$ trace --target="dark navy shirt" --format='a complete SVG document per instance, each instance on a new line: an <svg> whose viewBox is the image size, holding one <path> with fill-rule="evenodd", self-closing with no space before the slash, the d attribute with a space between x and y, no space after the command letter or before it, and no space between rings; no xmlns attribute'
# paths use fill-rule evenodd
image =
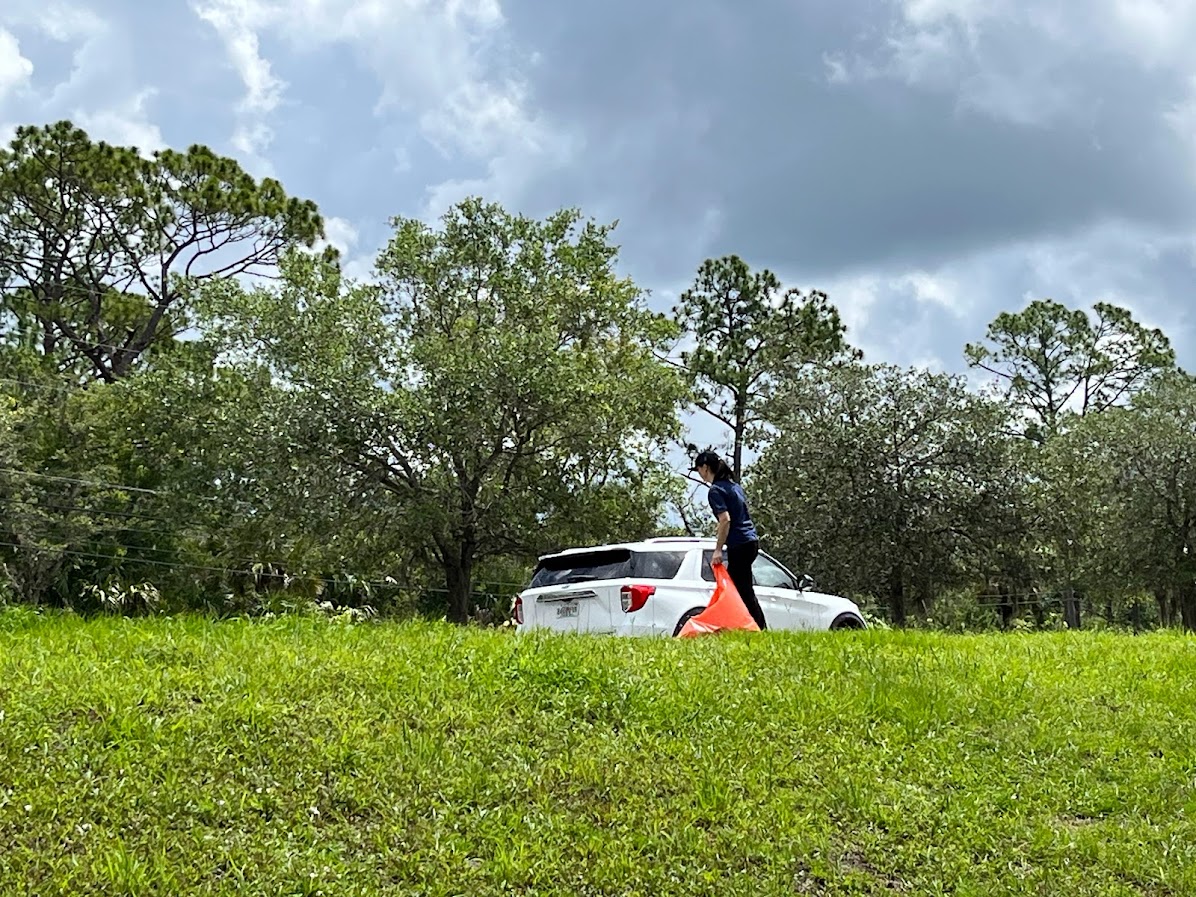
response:
<svg viewBox="0 0 1196 897"><path fill-rule="evenodd" d="M718 480L710 484L708 491L708 501L716 518L724 511L728 512L730 519L730 526L726 542L727 546L735 546L759 540L758 535L750 516L745 493L740 485L730 480Z"/></svg>

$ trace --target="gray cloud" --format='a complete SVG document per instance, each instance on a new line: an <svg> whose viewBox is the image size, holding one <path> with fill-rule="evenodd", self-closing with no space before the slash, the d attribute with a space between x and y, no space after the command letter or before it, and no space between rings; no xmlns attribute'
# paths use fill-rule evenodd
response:
<svg viewBox="0 0 1196 897"><path fill-rule="evenodd" d="M1045 123L1017 123L965 102L965 91L949 89L955 67L973 93L1014 96L1019 86L996 76L980 83L990 56L998 76L1041 47L1027 33L1000 27L981 61L965 66L946 59L926 84L877 75L831 84L826 57L844 48L881 53L880 64L892 68L886 37L895 20L888 4L849 2L813 15L800 4L760 4L748 15L727 3L695 2L679 17L672 6L615 0L589 12L561 5L545 17L542 5L518 0L506 4L516 40L542 56L529 70L534 104L577 135L581 151L566 169L534 183L526 197L539 206L565 198L592 209L615 208L638 242L652 244L662 228L685 231L694 218L717 210L721 226L708 247L712 252L741 251L764 264L794 268L816 277L890 264L936 264L973 249L1026 238L1069 236L1101 220L1114 219L1179 227L1191 223L1192 182L1180 177L1186 149L1162 118L1166 101L1180 97L1185 86L1177 73L1142 72L1115 58L1070 60L1053 79L1075 103ZM677 274L693 265L679 258L674 269L655 258L645 261L657 275ZM874 37L859 39L868 17L883 13ZM1024 90L1041 88L1032 78Z"/></svg>
<svg viewBox="0 0 1196 897"><path fill-rule="evenodd" d="M259 172L266 168L357 231L355 271L367 270L370 250L385 239L390 214L431 214L464 193L479 193L535 215L572 204L598 219L619 219L624 266L666 308L706 256L735 252L799 285L826 288L872 360L962 367L961 349L1000 311L1046 295L1082 305L1110 297L1167 329L1185 358L1196 352L1185 307L1192 273L1196 170L1196 8L1120 0L850 0L813 4L760 0L748 7L725 0L610 2L599 5L502 1L463 0L440 11L351 0L310 0L311 18L289 16L268 0L197 0L156 4L151 18L133 0L93 3L105 26L52 36L44 4L15 0L0 15L34 66L31 88L0 102L0 124L77 115L116 135L160 136L171 145L207 142ZM265 64L281 83L278 97L251 109L252 80ZM233 137L260 124L273 138L242 154ZM193 8L222 9L233 24L222 34L194 14ZM76 25L90 20L83 0L71 0Z"/></svg>
<svg viewBox="0 0 1196 897"><path fill-rule="evenodd" d="M1103 298L1128 304L1143 319L1164 325L1185 358L1196 351L1186 333L1185 292L1192 273L1191 254L1178 249L1196 229L1196 105L1192 104L1196 63L1182 48L1196 35L1196 16L1180 8L1155 8L1160 20L1121 0L1100 0L1097 9L1057 0L1044 3L850 0L834 4L757 3L749 14L733 3L697 0L680 17L672 4L614 0L594 9L508 0L504 5L511 42L525 53L529 105L571 139L568 160L527 159L535 174L488 181L504 200L537 212L572 203L601 218L618 217L627 266L641 281L677 291L705 256L735 251L801 285L828 287L872 359L962 368L962 344L979 337L995 314L1046 294L1081 306ZM914 276L938 284L948 299L918 296Z"/></svg>

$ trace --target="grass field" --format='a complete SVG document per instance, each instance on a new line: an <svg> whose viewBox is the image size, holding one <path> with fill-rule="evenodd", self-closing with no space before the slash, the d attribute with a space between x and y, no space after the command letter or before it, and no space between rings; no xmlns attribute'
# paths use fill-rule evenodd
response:
<svg viewBox="0 0 1196 897"><path fill-rule="evenodd" d="M534 639L427 624L342 625L301 618L268 622L38 618L0 611L0 894L178 895L555 894L720 895L881 894L1196 895L1196 639L1175 634L1124 636L1088 633L973 637L884 632L811 635L759 634L652 643L576 638Z"/></svg>

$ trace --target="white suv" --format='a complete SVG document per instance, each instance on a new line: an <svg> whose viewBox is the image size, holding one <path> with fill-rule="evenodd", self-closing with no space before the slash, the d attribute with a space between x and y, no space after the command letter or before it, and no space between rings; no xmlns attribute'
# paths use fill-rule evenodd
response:
<svg viewBox="0 0 1196 897"><path fill-rule="evenodd" d="M686 538L660 538L639 542L569 550L540 558L529 586L515 600L515 621L520 632L534 629L624 635L677 636L685 622L705 608L713 594L714 578L710 562L715 544L714 539ZM810 591L813 583L809 576L797 577L762 551L753 565L754 587L770 630L826 630L867 628L858 605L842 597Z"/></svg>

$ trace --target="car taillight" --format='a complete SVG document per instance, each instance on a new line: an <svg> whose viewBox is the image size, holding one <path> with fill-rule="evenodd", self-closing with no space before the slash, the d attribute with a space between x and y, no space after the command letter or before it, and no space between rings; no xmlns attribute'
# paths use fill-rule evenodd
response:
<svg viewBox="0 0 1196 897"><path fill-rule="evenodd" d="M639 585L624 585L621 589L621 603L623 611L627 613L641 609L656 590L655 586Z"/></svg>
<svg viewBox="0 0 1196 897"><path fill-rule="evenodd" d="M524 621L523 610L523 600L521 595L517 595L515 599L513 610L513 619L517 625L523 625Z"/></svg>

